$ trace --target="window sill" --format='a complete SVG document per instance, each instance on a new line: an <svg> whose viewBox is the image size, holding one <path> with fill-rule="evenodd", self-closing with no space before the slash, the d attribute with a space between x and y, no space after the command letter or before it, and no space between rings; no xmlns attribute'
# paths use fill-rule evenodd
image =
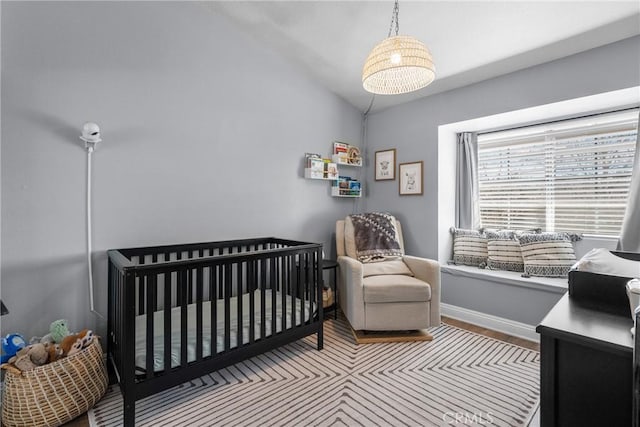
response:
<svg viewBox="0 0 640 427"><path fill-rule="evenodd" d="M515 272L498 270L482 269L477 267L460 265L441 265L441 272L457 276L464 276L509 285L535 289L553 293L562 294L566 292L568 288L568 282L567 278L528 277L528 278L522 277L520 272Z"/></svg>

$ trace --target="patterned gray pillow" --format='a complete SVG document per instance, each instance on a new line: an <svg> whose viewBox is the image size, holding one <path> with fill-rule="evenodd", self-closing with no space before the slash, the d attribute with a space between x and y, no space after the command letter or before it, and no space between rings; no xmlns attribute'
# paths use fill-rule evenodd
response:
<svg viewBox="0 0 640 427"><path fill-rule="evenodd" d="M568 233L551 233L547 232L538 234L524 234L517 236L521 248L524 264L524 275L544 277L566 277L571 267L576 261L574 249L572 242L580 238L576 235L571 235Z"/></svg>
<svg viewBox="0 0 640 427"><path fill-rule="evenodd" d="M453 260L454 264L476 266L482 266L486 264L487 260L487 239L482 233L476 230L458 229L452 227L450 230L453 235L454 244L453 245Z"/></svg>
<svg viewBox="0 0 640 427"><path fill-rule="evenodd" d="M520 272L524 272L524 264L519 241L516 236L516 233L512 231L485 231L485 235L487 239L487 247L488 251L487 268L494 270L503 270Z"/></svg>

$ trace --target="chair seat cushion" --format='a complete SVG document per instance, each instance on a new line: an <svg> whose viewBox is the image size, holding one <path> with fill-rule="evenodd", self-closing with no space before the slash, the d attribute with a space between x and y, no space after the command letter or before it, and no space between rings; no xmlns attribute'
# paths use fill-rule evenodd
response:
<svg viewBox="0 0 640 427"><path fill-rule="evenodd" d="M431 288L429 284L414 277L403 275L380 275L378 276L370 276L363 279L364 295L364 299L365 303L382 303L405 302L423 302L430 301L431 297Z"/></svg>
<svg viewBox="0 0 640 427"><path fill-rule="evenodd" d="M399 260L390 260L381 262L373 263L367 263L362 265L363 271L363 277L375 276L380 275L406 275L411 276L415 275L412 272L402 260L398 259Z"/></svg>

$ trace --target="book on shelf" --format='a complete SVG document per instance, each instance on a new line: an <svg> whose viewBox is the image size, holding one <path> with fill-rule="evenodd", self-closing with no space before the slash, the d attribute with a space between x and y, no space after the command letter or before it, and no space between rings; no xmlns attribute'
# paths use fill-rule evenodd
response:
<svg viewBox="0 0 640 427"><path fill-rule="evenodd" d="M307 168L311 168L312 164L311 163L312 160L322 160L322 158L319 154L313 153L305 153L305 167Z"/></svg>
<svg viewBox="0 0 640 427"><path fill-rule="evenodd" d="M362 160L359 148L354 146L349 146L347 153L347 163L354 165L361 166L362 164Z"/></svg>
<svg viewBox="0 0 640 427"><path fill-rule="evenodd" d="M349 196L356 196L360 195L361 189L361 183L357 180L347 176L339 176L332 186L339 188L338 195Z"/></svg>
<svg viewBox="0 0 640 427"><path fill-rule="evenodd" d="M336 181L335 181L333 185L340 188L344 188L348 189L349 185L349 181L353 180L352 179L351 177L345 176L338 176Z"/></svg>
<svg viewBox="0 0 640 427"><path fill-rule="evenodd" d="M333 150L334 148L333 154L347 153L350 145L346 143L335 141L333 144Z"/></svg>
<svg viewBox="0 0 640 427"><path fill-rule="evenodd" d="M333 143L333 153L339 163L347 163L348 158L348 154L349 144L343 143L337 141Z"/></svg>
<svg viewBox="0 0 640 427"><path fill-rule="evenodd" d="M310 158L308 167L310 171L310 178L320 179L324 178L325 163L322 159Z"/></svg>
<svg viewBox="0 0 640 427"><path fill-rule="evenodd" d="M326 173L325 178L330 179L337 179L338 177L338 173L337 164L332 162L328 162L326 163L325 164L325 171Z"/></svg>
<svg viewBox="0 0 640 427"><path fill-rule="evenodd" d="M362 160L359 148L353 145L348 144L343 142L336 141L333 143L334 149L333 156L333 160L339 163L344 164L349 164L358 166L362 166Z"/></svg>

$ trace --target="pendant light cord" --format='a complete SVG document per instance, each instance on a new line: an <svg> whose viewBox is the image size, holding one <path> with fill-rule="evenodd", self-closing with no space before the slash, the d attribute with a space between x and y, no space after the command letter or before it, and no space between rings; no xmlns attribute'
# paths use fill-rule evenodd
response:
<svg viewBox="0 0 640 427"><path fill-rule="evenodd" d="M374 103L376 95L377 94L373 93L368 107L363 114L362 119L362 159L368 158L367 142L367 126L369 113L370 113ZM394 8L392 13L392 17L388 34L388 38L391 37L394 27L395 22L395 35L398 36L399 32L399 22L398 18L399 12L399 4L398 0L395 0ZM360 198L354 199L353 213L357 213L359 208ZM365 183L363 177L359 176L364 185Z"/></svg>
<svg viewBox="0 0 640 427"><path fill-rule="evenodd" d="M368 158L367 141L367 128L368 116L371 110L374 103L375 98L375 94L373 94L369 105L367 109L363 114L362 119L362 162L363 162L362 166L363 170L365 168L364 159ZM361 193L361 198L354 198L353 214L357 214L360 206L360 200L363 196ZM363 185L361 192L364 192L365 185L366 183L363 176L362 172L360 170L358 177L361 181Z"/></svg>
<svg viewBox="0 0 640 427"><path fill-rule="evenodd" d="M392 31L393 31L394 23L395 21L395 35L398 36L399 32L399 18L398 20L399 12L399 5L398 0L395 1L394 9L393 9L391 22L388 34L388 38L391 37Z"/></svg>

